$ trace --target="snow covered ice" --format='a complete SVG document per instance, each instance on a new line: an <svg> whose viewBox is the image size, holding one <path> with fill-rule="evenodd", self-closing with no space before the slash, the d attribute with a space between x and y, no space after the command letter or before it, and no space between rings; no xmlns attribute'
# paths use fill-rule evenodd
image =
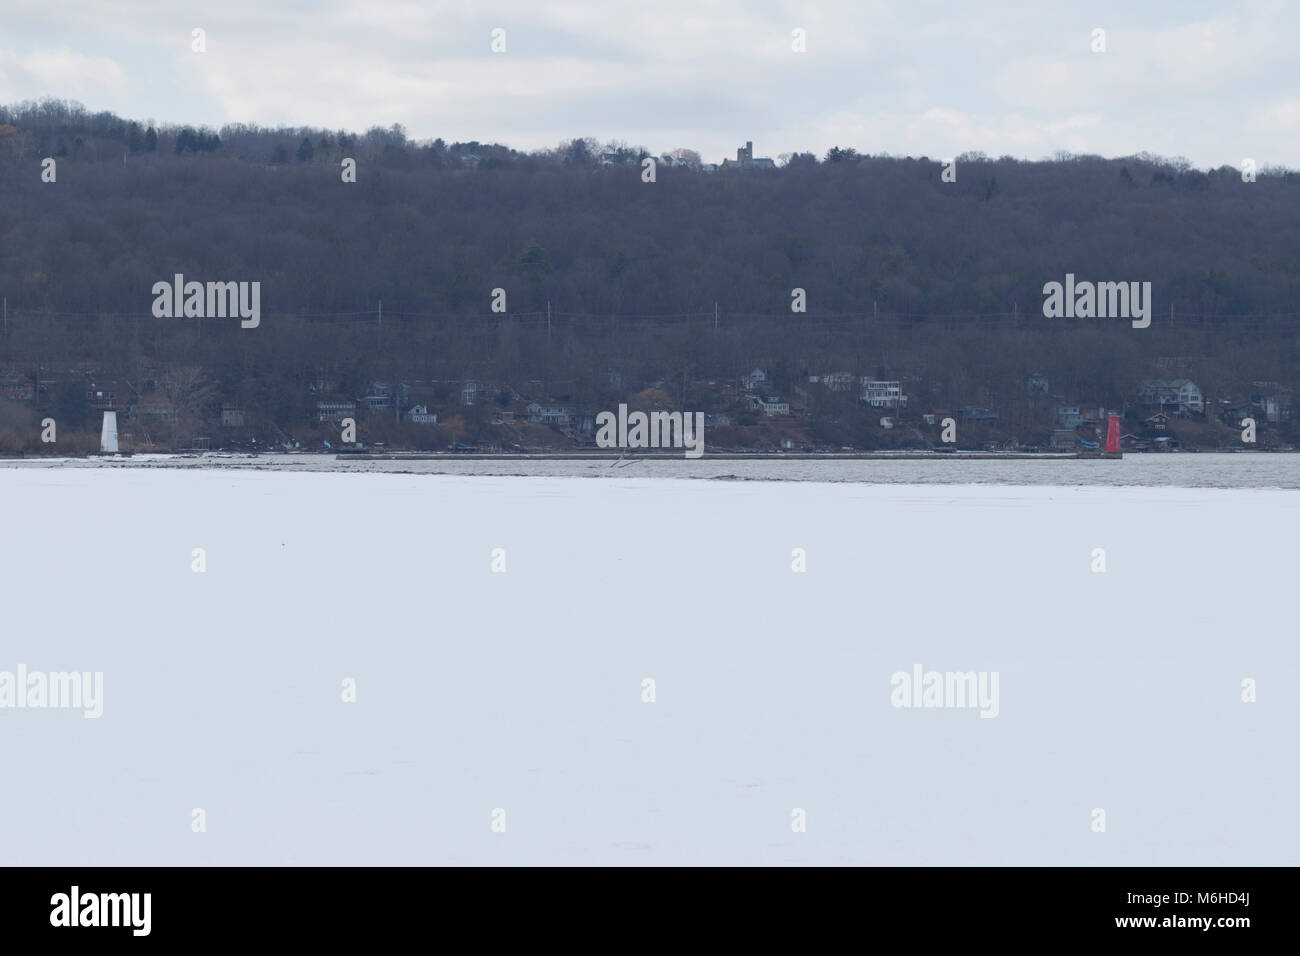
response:
<svg viewBox="0 0 1300 956"><path fill-rule="evenodd" d="M1295 865L1300 859L1295 807L1300 654L1294 632L1294 543L1300 536L1300 497L1292 490L731 482L641 478L503 477L206 470L0 468L0 566L5 612L0 671L103 672L101 717L70 708L0 708L0 853L7 864L944 864ZM891 674L923 670L998 674L995 719L970 707L893 707ZM1258 701L1242 702L1242 680L1256 681ZM1092 831L1094 809L1105 809L1106 832ZM1095 548L1105 549L1106 572L1092 571ZM806 572L792 571L794 549L804 549ZM355 681L356 703L341 700L346 679Z"/></svg>

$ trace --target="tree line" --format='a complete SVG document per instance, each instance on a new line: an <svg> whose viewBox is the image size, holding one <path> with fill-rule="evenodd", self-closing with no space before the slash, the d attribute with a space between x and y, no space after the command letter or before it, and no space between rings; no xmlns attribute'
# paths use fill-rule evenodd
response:
<svg viewBox="0 0 1300 956"><path fill-rule="evenodd" d="M51 381L77 374L157 382L165 369L198 368L210 389L206 400L256 407L285 431L309 421L318 386L343 395L369 380L483 381L591 405L657 385L676 402L708 401L708 383L764 366L787 392L811 375L838 370L906 381L919 404L993 406L1014 420L1030 374L1042 372L1062 398L1120 405L1172 362L1205 390L1230 395L1256 380L1297 387L1300 175L1284 169L1261 169L1250 183L1233 167L1199 171L1184 161L1144 155L1115 159L1060 154L1048 162L960 155L946 183L940 158L863 155L851 146L782 156L780 168L706 171L692 149L680 148L644 182L644 148L579 137L545 150L521 151L497 144L413 141L399 125L349 132L233 124L214 129L131 120L49 100L0 108L0 291L9 307L0 342L0 369L41 370ZM1068 274L1092 281L1151 281L1155 321L1144 331L1115 320L1043 318L1042 287ZM263 319L256 330L240 330L237 319L155 319L151 288L178 273L197 281L259 281ZM841 411L861 432L875 424L857 407ZM804 289L806 312L790 311L794 289ZM494 289L505 289L505 312L492 312ZM342 181L345 159L356 162L356 182ZM56 181L41 179L46 158L55 159ZM826 395L818 418L840 414Z"/></svg>

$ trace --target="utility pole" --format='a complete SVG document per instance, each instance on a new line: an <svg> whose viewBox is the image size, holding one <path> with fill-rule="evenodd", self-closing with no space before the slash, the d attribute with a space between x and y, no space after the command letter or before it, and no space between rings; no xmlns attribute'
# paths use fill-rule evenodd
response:
<svg viewBox="0 0 1300 956"><path fill-rule="evenodd" d="M718 328L718 305L715 300L714 318L715 316L715 333Z"/></svg>
<svg viewBox="0 0 1300 956"><path fill-rule="evenodd" d="M382 300L379 300L378 307L377 343L377 350L382 349Z"/></svg>
<svg viewBox="0 0 1300 956"><path fill-rule="evenodd" d="M551 339L551 304L549 300L547 302L547 330L548 346Z"/></svg>

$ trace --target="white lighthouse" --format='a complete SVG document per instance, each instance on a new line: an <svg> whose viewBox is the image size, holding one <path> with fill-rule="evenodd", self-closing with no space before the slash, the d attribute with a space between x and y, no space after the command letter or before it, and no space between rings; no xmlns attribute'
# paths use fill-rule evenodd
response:
<svg viewBox="0 0 1300 956"><path fill-rule="evenodd" d="M101 453L118 454L118 435L115 411L104 411L101 435Z"/></svg>

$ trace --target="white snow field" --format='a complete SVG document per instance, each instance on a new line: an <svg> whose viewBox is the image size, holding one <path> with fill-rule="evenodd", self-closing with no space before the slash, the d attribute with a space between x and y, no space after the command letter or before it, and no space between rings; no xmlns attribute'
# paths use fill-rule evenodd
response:
<svg viewBox="0 0 1300 956"><path fill-rule="evenodd" d="M1300 492L1116 487L924 486L715 481L0 467L0 672L103 672L102 716L38 707L0 709L0 862L23 865L268 864L1300 864L1297 806L1300 663L1294 547L1300 539ZM891 675L923 670L998 673L997 717L969 708L894 708ZM806 550L806 573L792 572L792 549ZM505 549L505 573L493 573L493 548ZM193 549L205 549L206 572L193 572ZM1106 572L1094 573L1094 548L1105 549ZM1243 702L1244 679L1255 680L1257 701ZM341 700L347 678L356 681L356 703ZM654 679L655 702L643 702L643 679Z"/></svg>

